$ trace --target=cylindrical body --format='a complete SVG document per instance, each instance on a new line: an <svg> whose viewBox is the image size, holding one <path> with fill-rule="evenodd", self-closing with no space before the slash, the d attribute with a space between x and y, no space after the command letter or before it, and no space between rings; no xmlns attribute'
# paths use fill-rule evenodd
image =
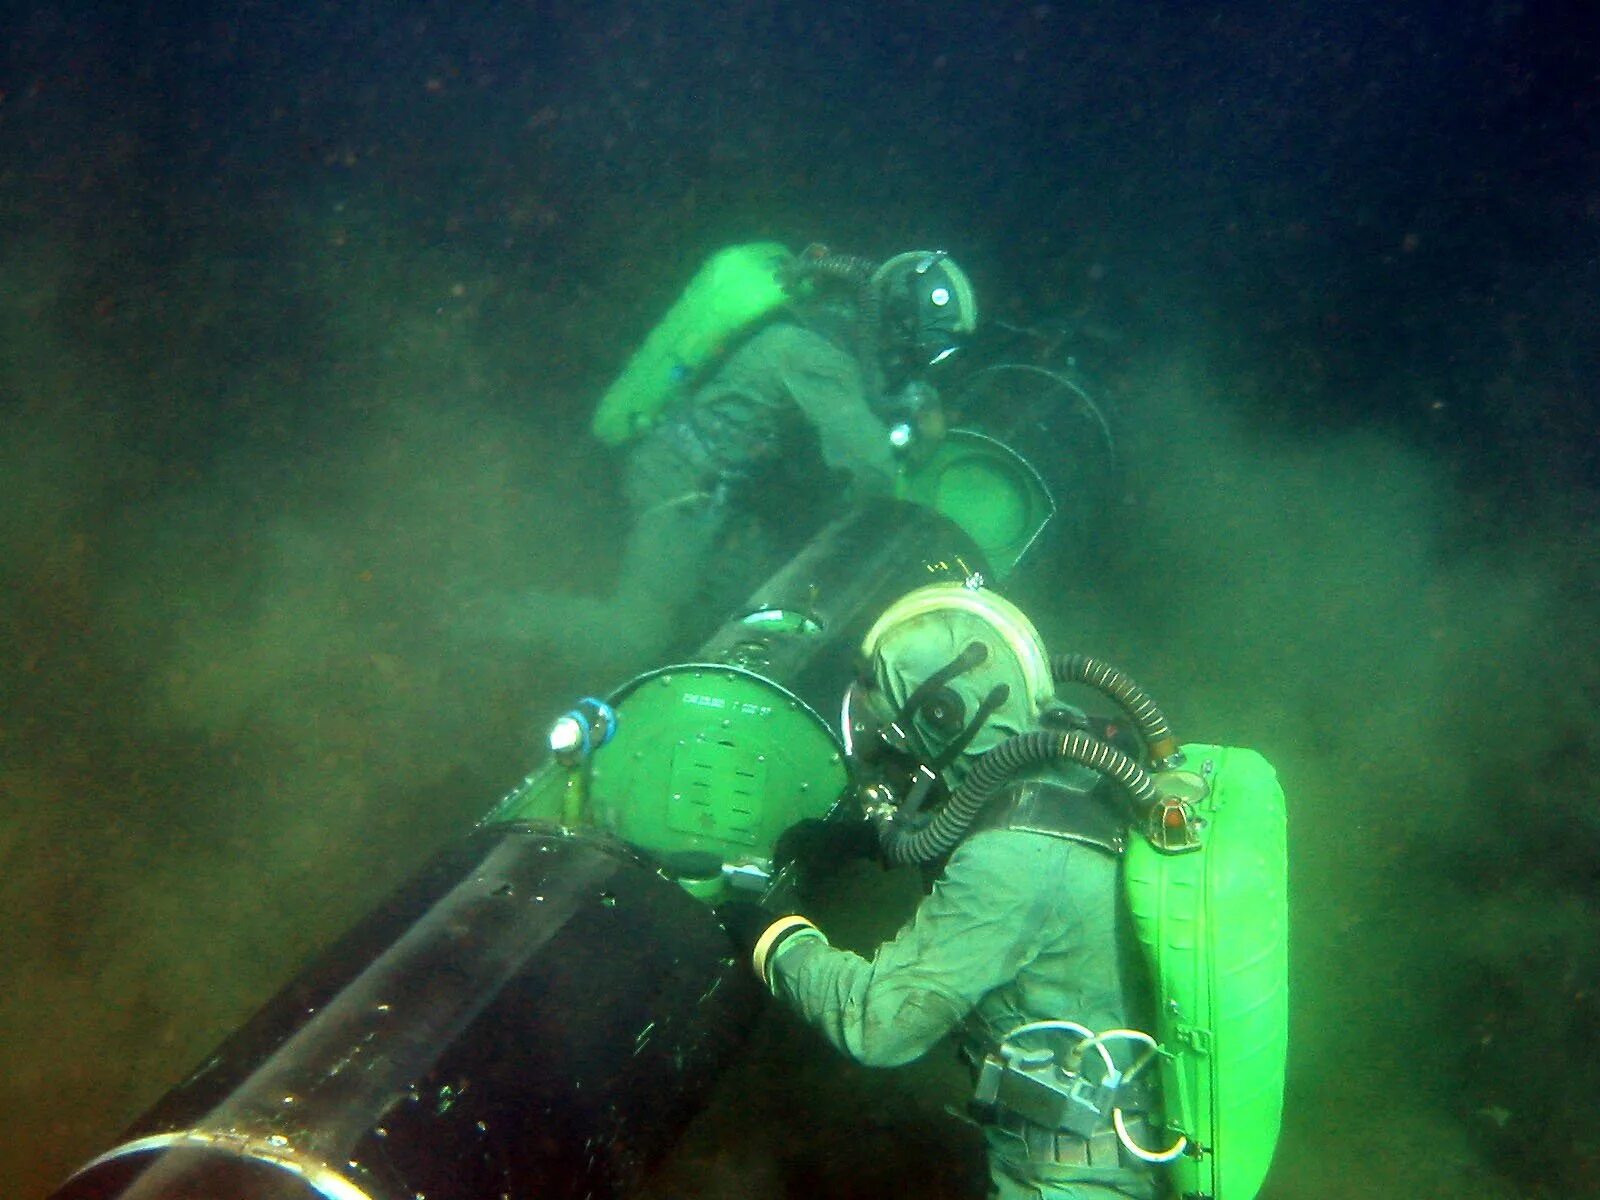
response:
<svg viewBox="0 0 1600 1200"><path fill-rule="evenodd" d="M595 1200L619 1194L677 1135L759 1011L759 988L705 904L637 857L694 853L712 865L697 895L714 900L721 866L765 859L777 835L797 818L825 813L846 784L833 719L855 646L876 611L910 586L984 569L968 538L942 515L888 501L830 525L701 648L700 660L644 674L617 694L617 736L595 751L585 772L549 767L515 792L470 839L442 855L280 993L198 1071L134 1125L121 1144L79 1171L52 1200Z"/></svg>
<svg viewBox="0 0 1600 1200"><path fill-rule="evenodd" d="M55 1194L54 1200L314 1200L495 1200L506 1197L549 1199L616 1196L673 1140L742 1039L760 1006L756 985L732 962L726 936L706 908L613 844L516 825L482 830L440 856L285 988L201 1067L132 1128L121 1145L84 1167Z"/></svg>
<svg viewBox="0 0 1600 1200"><path fill-rule="evenodd" d="M1107 414L1075 369L1060 370L1023 362L998 362L969 375L947 405L963 427L979 431L982 439L1014 455L1014 448L1027 448L1025 468L1036 476L1037 487L1029 485L1024 475L1008 470L991 480L995 456L969 457L975 446L954 441L915 485L907 497L954 513L987 546L1002 576L1014 567L1010 547L1036 560L1077 562L1113 530L1115 502L1121 491L1118 451ZM1023 539L1008 538L1004 531L1025 513L1037 510L1039 487L1050 501L1047 517ZM962 496L976 485L979 490L973 500ZM991 539L1008 549L988 546Z"/></svg>
<svg viewBox="0 0 1600 1200"><path fill-rule="evenodd" d="M743 612L735 614L701 646L697 660L744 668L794 693L833 720L840 699L853 673L852 663L868 627L889 603L916 586L941 581L961 581L990 569L982 551L951 517L920 505L885 501L859 507L819 532L798 555L752 592Z"/></svg>
<svg viewBox="0 0 1600 1200"><path fill-rule="evenodd" d="M838 724L843 693L854 672L853 659L872 620L891 600L923 582L963 579L986 568L975 546L952 521L923 507L887 502L859 509L820 532L796 558L753 592L747 605L702 645L694 661L661 667L633 680L610 698L618 713L618 736L592 757L587 786L588 819L629 844L669 860L686 853L713 856L735 873L749 866L763 872L779 835L798 820L824 816L844 793L848 782ZM548 781L534 780L500 810L503 815L527 815L558 794Z"/></svg>

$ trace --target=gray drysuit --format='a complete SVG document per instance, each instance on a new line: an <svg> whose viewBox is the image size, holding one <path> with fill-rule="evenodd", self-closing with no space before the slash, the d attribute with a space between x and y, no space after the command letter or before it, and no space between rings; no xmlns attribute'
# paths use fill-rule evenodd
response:
<svg viewBox="0 0 1600 1200"><path fill-rule="evenodd" d="M729 515L729 492L794 445L793 433L800 422L814 429L824 467L847 472L865 492L887 492L892 488L894 467L887 429L870 410L856 359L819 335L791 323L776 323L759 330L681 404L665 413L632 450L623 486L635 523L624 557L617 591L620 597L653 598L654 608L671 611L689 598Z"/></svg>
<svg viewBox="0 0 1600 1200"><path fill-rule="evenodd" d="M820 506L829 498L823 467L846 472L859 491L888 493L893 487L894 464L886 426L872 413L856 359L820 335L786 320L759 329L630 447L622 486L632 517L612 597L602 598L538 591L525 594L506 622L510 634L566 650L591 670L636 669L667 647L687 606L707 593L720 538L738 509L739 484L762 478L763 470L793 447L797 428L813 428L822 463L799 465ZM798 524L823 521L820 514L790 513ZM736 580L742 590L760 580Z"/></svg>
<svg viewBox="0 0 1600 1200"><path fill-rule="evenodd" d="M945 870L906 926L868 961L806 930L780 944L770 969L774 990L843 1053L866 1065L891 1066L917 1059L960 1025L978 1043L989 1043L1030 1020L1070 1019L1098 1031L1124 1027L1129 1016L1117 922L1121 893L1118 860L1102 850L1049 834L1002 828L973 832L957 847ZM1008 1200L1105 1200L1123 1195L1144 1198L1156 1195L1157 1177L1143 1165L1118 1166L1114 1148L1086 1166L1055 1150L1054 1136L1037 1127L1015 1132L989 1124L985 1128L994 1194Z"/></svg>

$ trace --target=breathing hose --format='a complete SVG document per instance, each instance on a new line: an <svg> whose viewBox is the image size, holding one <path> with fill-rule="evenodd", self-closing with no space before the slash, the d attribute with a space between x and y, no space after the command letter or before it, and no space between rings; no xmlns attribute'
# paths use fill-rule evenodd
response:
<svg viewBox="0 0 1600 1200"><path fill-rule="evenodd" d="M824 276L839 282L861 287L870 283L877 266L873 261L861 256L838 253L824 252L816 255L802 257L793 268L796 275L802 278L814 276Z"/></svg>
<svg viewBox="0 0 1600 1200"><path fill-rule="evenodd" d="M1155 803L1157 796L1154 780L1133 758L1081 731L1066 733L1035 731L1014 736L982 755L959 787L924 828L897 827L893 820L882 823L878 836L887 861L896 865L929 861L948 851L959 841L980 810L1020 771L1067 759L1108 776L1126 790L1136 810L1142 810Z"/></svg>
<svg viewBox="0 0 1600 1200"><path fill-rule="evenodd" d="M1062 653L1050 656L1050 669L1054 681L1081 684L1096 690L1116 703L1133 721L1152 763L1158 767L1167 766L1180 747L1164 715L1145 690L1119 669L1104 661L1087 655Z"/></svg>
<svg viewBox="0 0 1600 1200"><path fill-rule="evenodd" d="M869 259L855 255L823 252L802 257L793 268L796 278L826 278L853 288L856 294L856 313L853 325L854 349L867 395L874 398L882 394L884 384L882 367L879 360L879 340L881 321L881 301L878 284L878 264Z"/></svg>

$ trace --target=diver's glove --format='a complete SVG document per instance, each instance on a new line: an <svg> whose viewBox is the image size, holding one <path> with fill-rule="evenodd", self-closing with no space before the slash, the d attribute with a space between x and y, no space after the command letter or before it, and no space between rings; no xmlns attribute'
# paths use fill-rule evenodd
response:
<svg viewBox="0 0 1600 1200"><path fill-rule="evenodd" d="M845 865L853 860L876 857L878 853L878 836L872 823L860 816L834 820L811 818L802 820L789 827L776 841L772 857L774 871L793 865L803 891L808 890L835 874Z"/></svg>
<svg viewBox="0 0 1600 1200"><path fill-rule="evenodd" d="M882 405L882 414L888 426L891 446L903 469L916 470L924 464L936 449L948 431L948 421L938 391L924 380L913 380Z"/></svg>
<svg viewBox="0 0 1600 1200"><path fill-rule="evenodd" d="M742 959L749 963L769 991L772 985L770 967L780 946L792 937L802 934L822 939L821 933L809 919L797 915L773 916L754 901L735 898L717 906L715 911Z"/></svg>
<svg viewBox="0 0 1600 1200"><path fill-rule="evenodd" d="M759 937L776 918L759 904L750 899L734 898L717 905L714 911L722 924L739 955L748 962Z"/></svg>

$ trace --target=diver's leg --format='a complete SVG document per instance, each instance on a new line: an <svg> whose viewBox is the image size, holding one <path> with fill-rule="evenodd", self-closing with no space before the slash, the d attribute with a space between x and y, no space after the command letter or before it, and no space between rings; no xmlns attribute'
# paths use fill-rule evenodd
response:
<svg viewBox="0 0 1600 1200"><path fill-rule="evenodd" d="M491 592L470 597L451 618L453 632L466 638L520 645L584 669L610 673L643 668L675 640L680 612L697 595L725 517L722 500L703 489L701 475L666 436L647 436L631 448L624 470L623 492L635 517L625 538L617 582L608 596L598 597L542 587L511 594Z"/></svg>
<svg viewBox="0 0 1600 1200"><path fill-rule="evenodd" d="M703 589L705 573L709 570L726 510L710 496L695 493L640 513L626 539L616 585L609 596L590 596L543 588L474 597L452 617L453 632L469 639L505 643L534 650L582 669L610 675L655 666L657 658L678 642L711 633L710 627L690 629L680 624L686 610Z"/></svg>
<svg viewBox="0 0 1600 1200"><path fill-rule="evenodd" d="M640 660L637 666L651 665L649 659L688 637L707 636L712 629L684 629L682 622L691 603L704 591L706 573L712 569L717 539L725 521L725 510L715 497L696 492L660 504L640 513L626 541L613 596L598 607L597 616L604 628L596 632L612 640Z"/></svg>

